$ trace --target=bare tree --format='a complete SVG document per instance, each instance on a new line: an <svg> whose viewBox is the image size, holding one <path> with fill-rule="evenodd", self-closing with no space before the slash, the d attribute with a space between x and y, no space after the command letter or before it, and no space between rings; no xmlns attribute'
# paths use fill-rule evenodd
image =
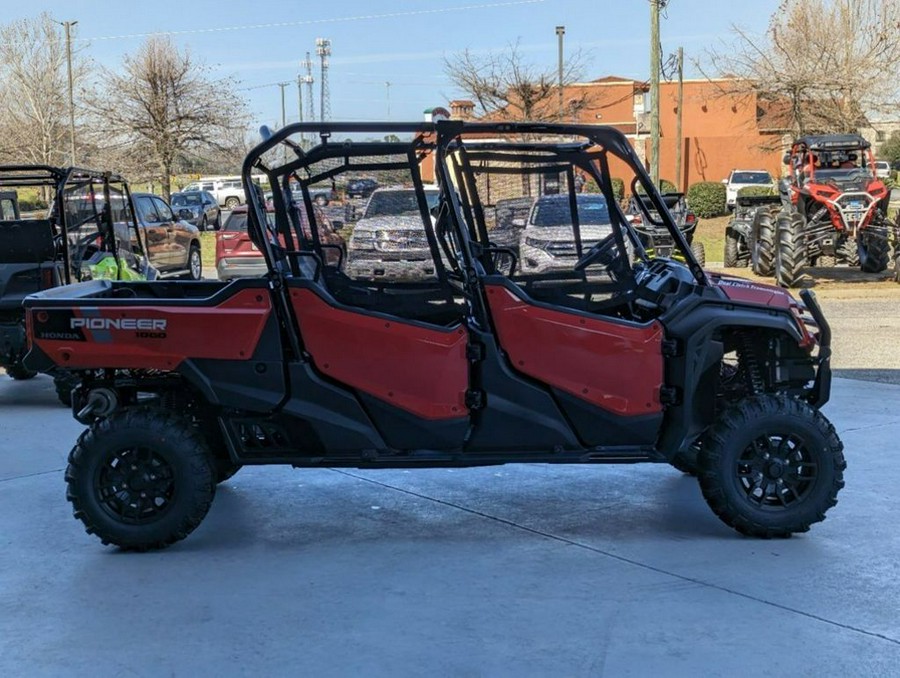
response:
<svg viewBox="0 0 900 678"><path fill-rule="evenodd" d="M68 163L68 113L66 56L65 43L59 27L47 12L35 18L22 19L0 26L0 156L7 162L23 162L55 165ZM73 79L78 84L85 72L85 63L79 50L73 52Z"/></svg>
<svg viewBox="0 0 900 678"><path fill-rule="evenodd" d="M778 112L789 130L799 134L810 132L852 132L865 125L865 114L896 107L898 88L894 74L900 70L900 0L782 0L764 36L757 36L734 26L735 41L709 53L710 61L719 74L735 77L725 88L730 95L755 92L764 105Z"/></svg>
<svg viewBox="0 0 900 678"><path fill-rule="evenodd" d="M547 121L559 119L559 84L558 69L554 67L541 68L524 61L517 42L509 45L504 51L479 55L467 49L444 59L444 72L455 85L473 99L477 106L479 114L496 119ZM577 81L586 59L582 50L576 50L566 57L563 70L564 116L574 116L589 104L585 90L573 95L564 88Z"/></svg>
<svg viewBox="0 0 900 678"><path fill-rule="evenodd" d="M93 105L108 139L103 148L119 158L115 165L129 172L138 163L149 169L149 178L161 183L164 194L169 197L171 177L186 158L203 158L228 150L234 139L242 134L248 121L244 101L237 95L232 80L210 80L207 68L195 61L187 50L180 50L168 37L150 36L136 52L124 58L122 73L104 72L104 94Z"/></svg>

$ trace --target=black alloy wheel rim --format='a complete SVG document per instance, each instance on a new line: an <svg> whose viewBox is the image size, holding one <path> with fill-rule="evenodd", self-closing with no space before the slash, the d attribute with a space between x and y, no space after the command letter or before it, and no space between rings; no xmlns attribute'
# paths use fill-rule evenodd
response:
<svg viewBox="0 0 900 678"><path fill-rule="evenodd" d="M777 511L792 508L805 500L813 490L818 477L818 466L804 441L797 435L763 434L755 438L743 451L735 462L735 480L738 488L752 505L760 509Z"/></svg>
<svg viewBox="0 0 900 678"><path fill-rule="evenodd" d="M96 496L103 510L117 522L133 525L142 525L154 522L164 515L172 504L175 494L175 473L171 465L160 455L147 447L132 447L112 453L98 471L95 483Z"/></svg>

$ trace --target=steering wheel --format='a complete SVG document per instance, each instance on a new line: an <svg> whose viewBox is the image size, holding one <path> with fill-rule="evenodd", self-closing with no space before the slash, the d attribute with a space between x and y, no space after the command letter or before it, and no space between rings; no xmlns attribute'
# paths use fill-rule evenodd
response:
<svg viewBox="0 0 900 678"><path fill-rule="evenodd" d="M611 233L598 242L593 246L578 260L574 266L574 270L578 271L582 271L595 262L600 262L603 266L608 268L615 260L617 255L617 244L615 238L615 234Z"/></svg>

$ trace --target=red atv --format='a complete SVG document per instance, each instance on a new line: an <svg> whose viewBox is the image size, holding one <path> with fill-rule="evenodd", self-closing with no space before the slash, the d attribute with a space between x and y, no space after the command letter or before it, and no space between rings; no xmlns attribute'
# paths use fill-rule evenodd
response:
<svg viewBox="0 0 900 678"><path fill-rule="evenodd" d="M770 261L779 284L793 288L798 282L803 268L808 265L827 266L844 263L870 273L881 273L889 265L891 244L895 235L895 226L886 219L890 191L875 173L875 162L868 141L854 134L803 137L795 141L784 160L790 169L789 179L783 185L782 201L785 207L774 219L774 234L771 220L757 219L760 231L757 235L757 259Z"/></svg>
<svg viewBox="0 0 900 678"><path fill-rule="evenodd" d="M37 371L57 365L78 370L83 382L73 393L75 417L88 426L70 454L65 480L76 517L104 542L139 550L164 547L185 537L203 521L220 483L245 465L286 464L296 467L414 468L479 466L518 462L569 464L667 462L696 476L714 514L742 533L762 537L787 536L823 519L843 485L844 457L835 429L818 411L830 394L830 331L811 292L800 303L780 289L704 273L626 138L613 128L585 125L438 122L418 124L304 124L286 127L252 150L243 164L251 235L268 264L266 276L225 282L87 282L33 295L25 301L31 349L26 362ZM312 200L316 188L359 176L373 177L382 185L406 185L416 194L415 206L398 202L396 213L405 241L390 241L390 207L380 212L386 226L374 236L375 246L401 256L405 246L421 252L420 239L408 237L410 214L419 219L434 267L415 281L356 278L329 259ZM556 264L539 275L520 273L515 250L492 242L482 195L489 190L493 201L527 195L536 200L547 187L569 199L548 201L548 227L539 218L524 237L539 242ZM613 157L629 165L648 198L643 216L666 227L681 258L649 258L614 196L608 164ZM267 222L264 199L250 181L256 172L266 173L273 188L274 222ZM577 201L576 173L587 174L600 188L606 201ZM437 206L429 206L423 181L434 170L441 194ZM301 134L318 133L322 142L304 151L296 141ZM350 137L406 136L406 141L346 141ZM608 234L596 241L598 213L606 214ZM299 201L290 191L294 181L302 188Z"/></svg>

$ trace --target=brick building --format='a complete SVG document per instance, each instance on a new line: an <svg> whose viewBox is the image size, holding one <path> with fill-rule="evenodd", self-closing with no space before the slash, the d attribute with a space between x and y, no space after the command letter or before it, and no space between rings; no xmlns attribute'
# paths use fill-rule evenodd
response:
<svg viewBox="0 0 900 678"><path fill-rule="evenodd" d="M781 159L786 142L783 116L758 100L755 94L727 94L727 80L703 80L684 80L682 176L677 178L676 155L677 82L660 82L660 176L684 187L699 181L721 181L734 168L767 170L775 176L781 175ZM585 104L567 119L579 122L610 125L617 128L629 137L639 156L649 163L650 151L649 87L646 83L613 76L609 76L589 82L573 84L564 90L564 102L584 100Z"/></svg>

